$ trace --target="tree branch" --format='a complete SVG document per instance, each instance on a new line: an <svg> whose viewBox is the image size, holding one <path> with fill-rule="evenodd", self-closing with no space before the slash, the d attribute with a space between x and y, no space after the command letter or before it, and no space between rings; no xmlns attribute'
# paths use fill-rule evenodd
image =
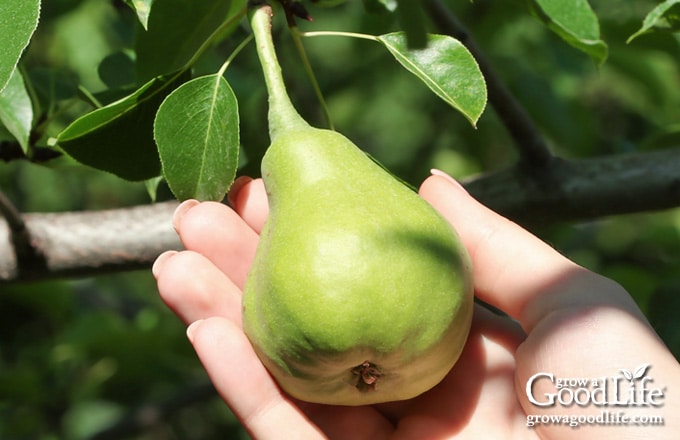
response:
<svg viewBox="0 0 680 440"><path fill-rule="evenodd" d="M34 253L43 256L42 262L20 258L14 243L12 229L6 220L0 221L0 283L65 277L88 276L111 272L148 268L158 255L167 249L180 249L181 245L171 223L171 217L177 205L176 201L156 204L102 211L43 214L24 214L22 218Z"/></svg>
<svg viewBox="0 0 680 440"><path fill-rule="evenodd" d="M539 170L534 169L532 174L528 174L521 163L508 169L471 180L464 183L470 193L492 209L530 229L561 222L573 222L591 220L607 216L667 209L680 206L680 147L647 153L624 154L581 160L555 159Z"/></svg>
<svg viewBox="0 0 680 440"><path fill-rule="evenodd" d="M680 206L680 147L655 152L620 155L582 160L553 159L547 166L528 174L522 163L502 171L468 180L464 184L471 194L492 209L530 229L557 223L590 220L606 216L660 210ZM11 230L6 220L0 220L0 283L64 277L86 276L137 269L148 269L159 254L167 249L182 249L171 223L171 217L177 202L165 202L159 204L92 212L49 214L25 214L23 218L35 250L45 256L45 264L22 266L13 247Z"/></svg>
<svg viewBox="0 0 680 440"><path fill-rule="evenodd" d="M486 82L489 100L495 111L511 136L520 155L520 160L530 167L530 171L547 163L552 159L552 155L542 135L525 109L509 91L484 54L462 24L440 0L426 0L425 5L430 17L442 32L455 38L465 45L477 62Z"/></svg>

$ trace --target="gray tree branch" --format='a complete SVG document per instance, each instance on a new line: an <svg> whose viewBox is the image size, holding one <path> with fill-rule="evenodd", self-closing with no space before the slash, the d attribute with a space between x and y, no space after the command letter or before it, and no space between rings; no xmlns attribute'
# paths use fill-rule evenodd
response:
<svg viewBox="0 0 680 440"><path fill-rule="evenodd" d="M528 174L522 163L496 173L475 178L464 183L469 192L480 201L494 210L530 229L557 223L586 221L614 215L662 210L680 206L680 147L646 153L625 154L580 160L569 160L556 158L539 169L534 168Z"/></svg>
<svg viewBox="0 0 680 440"><path fill-rule="evenodd" d="M498 172L470 179L463 183L472 195L490 208L531 229L560 222L575 222L622 214L660 210L680 206L680 147L656 152L612 156L583 160L555 159L539 169L527 174L522 163ZM6 220L0 220L0 283L63 277L86 276L137 269L148 269L159 254L168 249L182 249L171 223L171 217L177 202L164 203L103 211L50 214L24 214L23 219L36 252L44 257L43 264L32 264L30 260L19 260L12 243L12 234Z"/></svg>
<svg viewBox="0 0 680 440"><path fill-rule="evenodd" d="M51 278L90 276L111 272L147 268L162 251L170 249L180 249L181 245L171 223L171 217L177 202L167 202L150 205L101 211L37 214L23 214L23 221L35 254L41 255L43 259L26 259L17 254L11 229L5 219L0 219L0 283Z"/></svg>

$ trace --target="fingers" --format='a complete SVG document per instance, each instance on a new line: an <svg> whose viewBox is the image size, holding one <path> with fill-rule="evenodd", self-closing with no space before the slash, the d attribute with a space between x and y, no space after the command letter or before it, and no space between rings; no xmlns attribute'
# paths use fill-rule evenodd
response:
<svg viewBox="0 0 680 440"><path fill-rule="evenodd" d="M208 202L200 203L192 199L183 203L177 208L173 221L183 243L186 248L203 255L230 278L237 287L242 288L253 260L259 238L258 234L231 209L225 205L215 202Z"/></svg>
<svg viewBox="0 0 680 440"><path fill-rule="evenodd" d="M264 184L262 179L255 179L245 176L241 176L235 181L229 194L229 200L231 205L250 227L259 234L261 231L268 214L268 206Z"/></svg>
<svg viewBox="0 0 680 440"><path fill-rule="evenodd" d="M187 250L182 252L166 252L158 258L153 268L163 300L187 323L192 322L186 333L217 390L254 438L275 438L283 432L290 433L295 438L324 438L323 434L309 421L299 409L283 396L254 352L250 343L241 328L241 290L251 264L259 238L257 232L231 209L219 203L188 201L178 207L173 222ZM241 207L248 212L252 212L251 206L244 202Z"/></svg>
<svg viewBox="0 0 680 440"><path fill-rule="evenodd" d="M282 394L271 377L257 357L243 331L227 319L214 317L196 322L189 327L187 334L211 380L221 396L248 430L253 438L278 438L285 434L287 438L321 439L325 436L305 417L303 413Z"/></svg>
<svg viewBox="0 0 680 440"><path fill-rule="evenodd" d="M154 265L152 271L156 278L159 292L164 302L187 324L197 320L213 316L222 316L228 318L238 326L241 327L241 293L239 288L222 272L205 257L193 251L185 251L181 252L169 251L159 256Z"/></svg>
<svg viewBox="0 0 680 440"><path fill-rule="evenodd" d="M222 204L213 202L200 203L194 200L189 200L182 203L177 209L173 218L173 223L188 251L165 253L158 258L153 267L161 297L172 310L186 323L212 316L227 317L239 327L241 323L241 291L252 262L259 237L257 233L242 220L233 210Z"/></svg>
<svg viewBox="0 0 680 440"><path fill-rule="evenodd" d="M632 312L640 314L630 296L614 282L580 267L563 256L532 234L477 202L459 184L449 177L440 174L429 177L420 188L420 195L435 207L456 229L469 252L473 263L473 276L476 295L484 301L497 307L520 321L525 331L529 332L540 319L553 310L579 305L618 304Z"/></svg>

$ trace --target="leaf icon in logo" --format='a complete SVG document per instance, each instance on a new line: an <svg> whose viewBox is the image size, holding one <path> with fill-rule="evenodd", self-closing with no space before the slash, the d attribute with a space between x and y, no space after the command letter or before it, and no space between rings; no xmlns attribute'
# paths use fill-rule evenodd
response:
<svg viewBox="0 0 680 440"><path fill-rule="evenodd" d="M632 379L628 379L630 380L639 379L645 376L646 372L650 365L648 364L643 364L636 369L634 374L633 375Z"/></svg>
<svg viewBox="0 0 680 440"><path fill-rule="evenodd" d="M621 369L619 370L624 376L624 377L630 381L634 380L633 379L633 374L629 371L625 369Z"/></svg>

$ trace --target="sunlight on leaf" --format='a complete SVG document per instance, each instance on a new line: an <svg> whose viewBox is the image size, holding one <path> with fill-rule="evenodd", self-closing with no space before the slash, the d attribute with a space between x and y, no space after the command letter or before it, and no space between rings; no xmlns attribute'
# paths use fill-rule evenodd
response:
<svg viewBox="0 0 680 440"><path fill-rule="evenodd" d="M644 20L641 28L627 39L627 43L644 34L654 31L680 31L680 0L667 0L658 5L651 11L648 14Z"/></svg>
<svg viewBox="0 0 680 440"><path fill-rule="evenodd" d="M126 5L127 4L135 11L140 22L146 31L148 28L148 19L151 8L154 0L125 0Z"/></svg>
<svg viewBox="0 0 680 440"><path fill-rule="evenodd" d="M40 12L40 0L2 0L0 8L0 33L2 40L0 47L0 91L2 91L8 82L24 50L28 44L37 26Z"/></svg>
<svg viewBox="0 0 680 440"><path fill-rule="evenodd" d="M409 50L404 33L399 32L379 36L377 40L386 47L401 65L421 80L436 94L454 108L458 110L475 126L486 105L487 97L486 85L482 73L473 57L464 45L452 37L441 35L428 35L428 43L425 49Z"/></svg>
<svg viewBox="0 0 680 440"><path fill-rule="evenodd" d="M608 46L601 38L598 18L591 8L587 0L532 0L530 4L533 12L554 32L567 43L587 54L599 64L603 63L608 55Z"/></svg>

